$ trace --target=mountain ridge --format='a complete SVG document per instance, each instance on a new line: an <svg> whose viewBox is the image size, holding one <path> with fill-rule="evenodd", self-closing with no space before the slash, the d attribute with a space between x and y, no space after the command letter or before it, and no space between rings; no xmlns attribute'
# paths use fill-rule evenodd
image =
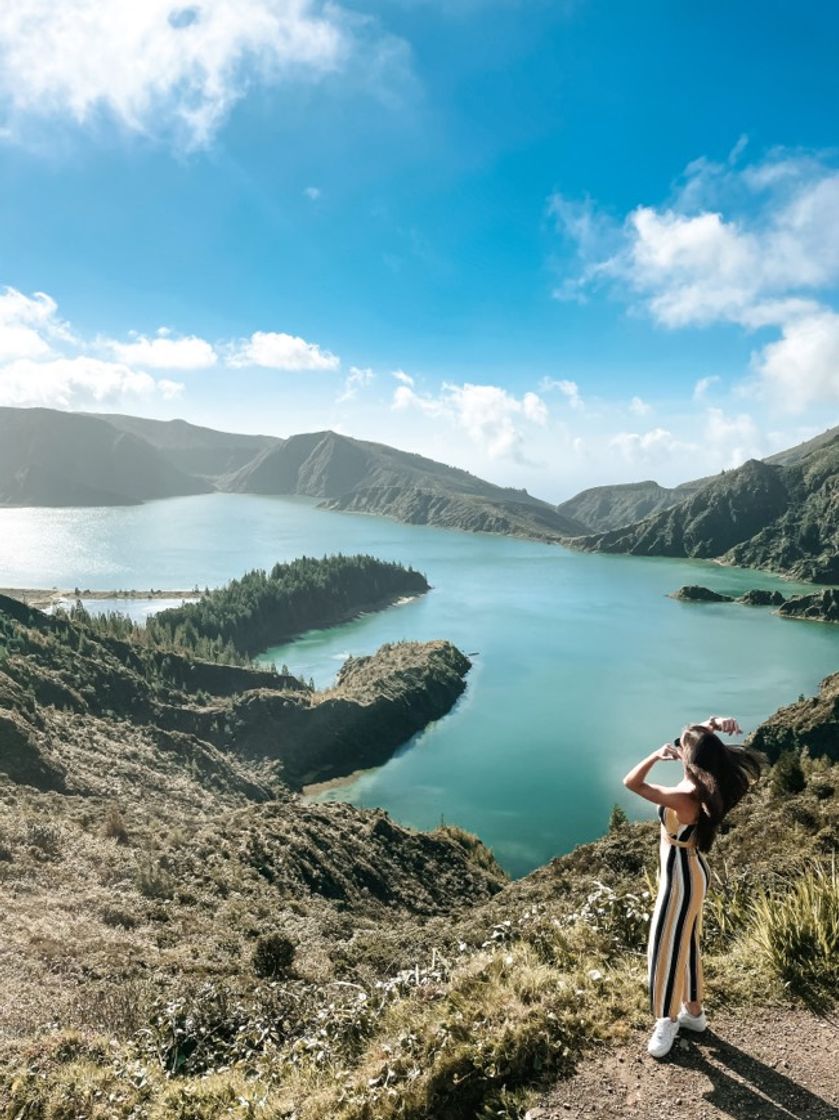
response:
<svg viewBox="0 0 839 1120"><path fill-rule="evenodd" d="M45 409L5 409L0 420L0 435L7 433L5 456L0 455L0 505L91 505L132 503L147 498L216 491L307 496L319 500L325 508L370 512L408 522L514 535L558 542L563 536L584 533L587 527L523 490L496 486L464 470L381 444L359 440L327 430L281 438L224 433L180 421L158 421L118 414L71 413ZM61 454L55 446L63 439L73 453ZM109 479L109 488L92 485L96 477Z"/></svg>
<svg viewBox="0 0 839 1120"><path fill-rule="evenodd" d="M677 506L650 515L628 526L565 541L569 546L583 550L653 556L692 557L716 560L744 567L768 569L793 578L820 583L839 582L839 428L813 441L798 455L795 448L784 454L784 462L751 459L734 470L721 473Z"/></svg>
<svg viewBox="0 0 839 1120"><path fill-rule="evenodd" d="M214 491L308 496L328 510L366 513L415 524L522 537L593 551L628 552L637 555L692 556L770 570L813 582L839 582L838 427L763 460L750 460L736 469L666 488L651 480L590 488L555 506L522 490L499 486L464 471L409 452L325 430L280 438L219 432L180 421L156 421L122 415L65 413L51 409L0 409L0 505L74 505L131 504L148 499Z"/></svg>
<svg viewBox="0 0 839 1120"><path fill-rule="evenodd" d="M161 456L147 441L129 432L120 430L97 417L42 408L24 409L0 407L0 505L47 505L58 506L135 504L145 500L209 492L212 488L207 482L187 474Z"/></svg>

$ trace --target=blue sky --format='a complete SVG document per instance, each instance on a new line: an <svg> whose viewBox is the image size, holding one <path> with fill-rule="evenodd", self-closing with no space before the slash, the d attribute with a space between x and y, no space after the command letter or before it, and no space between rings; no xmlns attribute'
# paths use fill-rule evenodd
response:
<svg viewBox="0 0 839 1120"><path fill-rule="evenodd" d="M837 42L839 10L826 3L696 4L518 0L374 0L326 5L300 0L206 0L194 4L21 0L0 16L0 284L0 403L121 411L281 435L327 427L414 450L557 500L588 484L651 477L673 484L797 442L839 420L839 168Z"/></svg>

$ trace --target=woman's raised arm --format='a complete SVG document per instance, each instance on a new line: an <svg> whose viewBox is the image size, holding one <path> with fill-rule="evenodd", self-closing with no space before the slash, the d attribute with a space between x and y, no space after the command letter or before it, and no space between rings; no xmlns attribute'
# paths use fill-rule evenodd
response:
<svg viewBox="0 0 839 1120"><path fill-rule="evenodd" d="M672 744L665 744L636 765L623 779L624 786L640 796L654 803L664 805L674 809L678 814L681 809L687 816L691 814L695 803L690 794L674 787L666 787L645 781L646 775L655 763L662 760L677 760L681 757L678 749Z"/></svg>

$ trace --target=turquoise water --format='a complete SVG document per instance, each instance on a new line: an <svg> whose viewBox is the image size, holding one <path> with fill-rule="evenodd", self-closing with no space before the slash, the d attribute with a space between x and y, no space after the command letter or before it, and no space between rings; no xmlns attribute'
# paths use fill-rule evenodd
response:
<svg viewBox="0 0 839 1120"><path fill-rule="evenodd" d="M748 730L780 706L814 690L822 676L839 668L839 627L782 620L765 610L726 604L683 604L666 597L684 583L701 583L732 594L758 585L790 591L794 586L769 576L697 562L581 554L538 543L410 526L366 516L321 512L307 501L217 494L177 499L129 508L0 510L0 586L180 589L221 583L246 571L302 555L361 551L411 564L425 572L433 588L429 595L268 651L271 659L324 686L331 682L345 655L370 653L386 640L448 638L474 657L466 692L453 711L406 745L385 765L321 796L383 807L402 823L428 829L445 820L476 832L515 876L603 832L615 801L634 817L652 817L652 807L625 791L620 778L640 757L678 733L685 722L717 713L734 714ZM681 773L675 763L661 763L653 779L669 783ZM149 604L121 604L140 616Z"/></svg>

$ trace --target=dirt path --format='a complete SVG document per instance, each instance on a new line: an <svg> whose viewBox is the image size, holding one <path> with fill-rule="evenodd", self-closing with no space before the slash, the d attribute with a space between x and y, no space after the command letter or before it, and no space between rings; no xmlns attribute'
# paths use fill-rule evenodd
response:
<svg viewBox="0 0 839 1120"><path fill-rule="evenodd" d="M839 1120L839 1017L829 1021L802 1011L774 1008L747 1016L720 1013L701 1035L682 1030L669 1056L658 1060L646 1054L648 1031L634 1034L629 1042L590 1056L573 1078L557 1083L528 1114L529 1120L622 1120L635 1117L651 1120Z"/></svg>

